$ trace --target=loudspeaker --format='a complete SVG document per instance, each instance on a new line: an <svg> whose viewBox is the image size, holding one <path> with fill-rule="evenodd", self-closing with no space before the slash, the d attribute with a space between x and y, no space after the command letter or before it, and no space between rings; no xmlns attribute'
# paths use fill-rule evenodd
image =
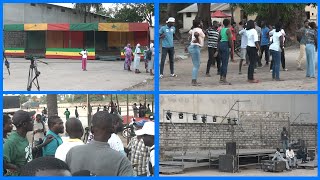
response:
<svg viewBox="0 0 320 180"><path fill-rule="evenodd" d="M226 145L226 154L228 155L232 155L236 156L236 142L227 142Z"/></svg>
<svg viewBox="0 0 320 180"><path fill-rule="evenodd" d="M3 109L9 109L16 108L20 108L20 97L18 96L3 96Z"/></svg>
<svg viewBox="0 0 320 180"><path fill-rule="evenodd" d="M238 171L238 168L237 157L232 155L220 155L219 158L219 171L226 172L230 172L234 173Z"/></svg>

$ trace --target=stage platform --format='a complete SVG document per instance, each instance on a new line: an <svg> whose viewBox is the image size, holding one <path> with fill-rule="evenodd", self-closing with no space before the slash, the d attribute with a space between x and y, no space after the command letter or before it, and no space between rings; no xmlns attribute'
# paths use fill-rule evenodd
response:
<svg viewBox="0 0 320 180"><path fill-rule="evenodd" d="M220 150L208 150L190 151L186 152L178 151L173 152L167 151L164 152L164 156L169 157L166 161L160 161L159 165L161 169L159 170L160 174L175 174L182 173L186 170L190 168L205 167L219 167L219 156L227 154L225 149ZM254 166L261 165L261 160L270 160L273 156L276 150L274 149L238 149L237 153L239 161L239 168L249 166ZM312 160L310 165L306 164L302 164L302 166L307 167L315 167Z"/></svg>

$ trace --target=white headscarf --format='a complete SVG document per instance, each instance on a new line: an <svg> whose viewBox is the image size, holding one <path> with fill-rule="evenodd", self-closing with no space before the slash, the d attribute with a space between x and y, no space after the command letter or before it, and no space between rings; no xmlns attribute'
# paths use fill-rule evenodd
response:
<svg viewBox="0 0 320 180"><path fill-rule="evenodd" d="M154 47L154 44L152 43L150 43L150 49Z"/></svg>

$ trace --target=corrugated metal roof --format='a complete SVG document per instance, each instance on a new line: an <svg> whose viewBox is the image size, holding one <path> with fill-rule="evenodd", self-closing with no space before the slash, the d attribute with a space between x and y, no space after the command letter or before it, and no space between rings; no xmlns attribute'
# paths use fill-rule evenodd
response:
<svg viewBox="0 0 320 180"><path fill-rule="evenodd" d="M210 11L213 12L217 10L226 11L226 10L230 10L230 5L227 3L211 3ZM198 12L198 10L197 3L195 3L178 12L179 13L187 13L189 12L194 13Z"/></svg>

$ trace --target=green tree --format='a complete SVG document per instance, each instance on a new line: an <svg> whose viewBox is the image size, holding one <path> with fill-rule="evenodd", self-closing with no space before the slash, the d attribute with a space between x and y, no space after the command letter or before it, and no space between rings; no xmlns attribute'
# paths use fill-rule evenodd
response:
<svg viewBox="0 0 320 180"><path fill-rule="evenodd" d="M295 34L293 33L297 30L296 29L300 28L306 18L305 10L306 4L268 4L262 3L264 4L236 4L241 8L242 8L245 13L249 15L258 14L256 21L264 20L269 24L273 25L277 23L277 22L281 22L283 24L283 28L286 30L287 34Z"/></svg>
<svg viewBox="0 0 320 180"><path fill-rule="evenodd" d="M100 12L100 10L102 7L102 3L75 3L74 5L74 9L75 9L81 13L82 15L83 13L84 21L82 22L86 23L87 21L87 17L89 13L93 11L94 12Z"/></svg>
<svg viewBox="0 0 320 180"><path fill-rule="evenodd" d="M152 25L152 17L154 14L154 4L152 3L132 3L128 4L128 6L137 12L140 17L141 15L143 22L144 20L146 21L150 24L148 25Z"/></svg>
<svg viewBox="0 0 320 180"><path fill-rule="evenodd" d="M31 95L20 95L20 103L22 104L28 101L31 97Z"/></svg>
<svg viewBox="0 0 320 180"><path fill-rule="evenodd" d="M46 104L47 102L46 96L48 95L42 95L40 98L40 103L42 104Z"/></svg>

